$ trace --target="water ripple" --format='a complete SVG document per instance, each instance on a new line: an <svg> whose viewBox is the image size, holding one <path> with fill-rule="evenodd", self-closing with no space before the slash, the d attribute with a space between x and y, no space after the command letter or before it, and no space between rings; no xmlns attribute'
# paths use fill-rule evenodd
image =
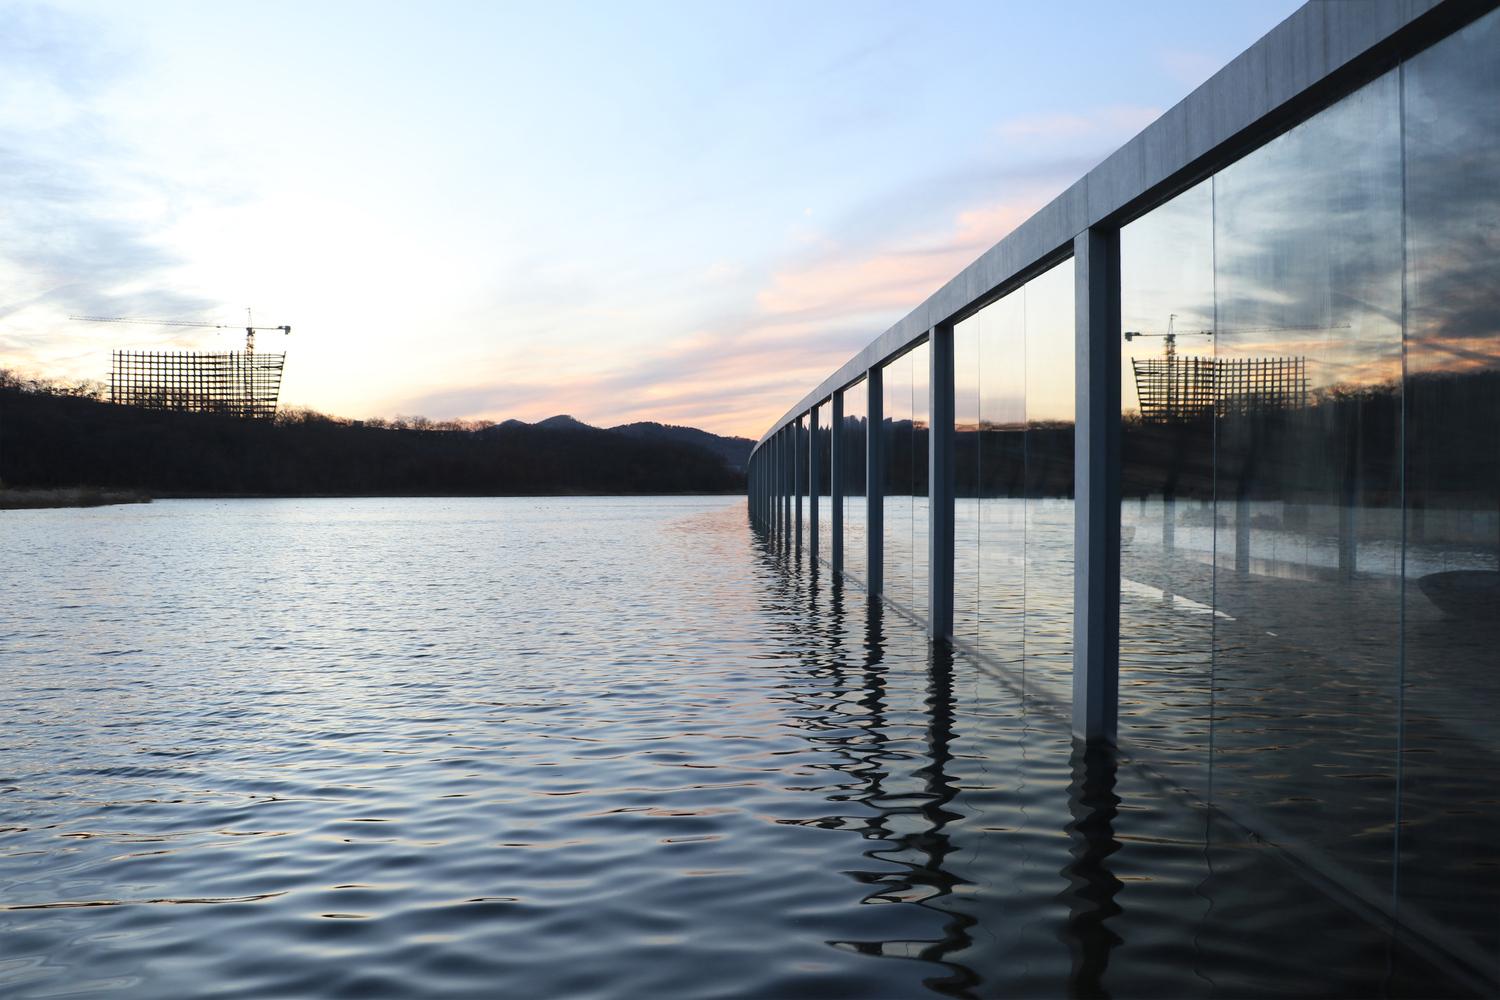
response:
<svg viewBox="0 0 1500 1000"><path fill-rule="evenodd" d="M10 709L0 759L0 995L287 996L873 997L1104 994L1191 996L1391 991L1388 942L1295 880L1258 848L1218 829L1126 766L1076 753L1064 726L1021 705L1005 682L960 657L931 652L918 630L780 553L748 529L741 499L183 501L96 510L7 512L0 556L0 652Z"/></svg>

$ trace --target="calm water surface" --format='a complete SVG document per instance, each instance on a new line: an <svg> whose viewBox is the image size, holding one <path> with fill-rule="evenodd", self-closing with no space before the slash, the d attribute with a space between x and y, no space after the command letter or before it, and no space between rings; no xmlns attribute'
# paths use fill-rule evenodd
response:
<svg viewBox="0 0 1500 1000"><path fill-rule="evenodd" d="M917 628L777 553L748 528L742 498L180 501L130 507L0 513L0 665L9 709L0 739L0 995L279 996L918 997L926 994L1212 996L1442 992L1441 980L1301 881L1264 849L1220 829L1131 766L1076 752L1059 720L1021 704L1003 677L928 648Z"/></svg>

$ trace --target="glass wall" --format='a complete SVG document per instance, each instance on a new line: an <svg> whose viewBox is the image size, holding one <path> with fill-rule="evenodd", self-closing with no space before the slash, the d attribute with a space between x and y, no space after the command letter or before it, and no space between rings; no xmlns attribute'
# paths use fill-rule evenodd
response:
<svg viewBox="0 0 1500 1000"><path fill-rule="evenodd" d="M809 453L809 497L816 493L818 497L817 508L817 523L810 526L809 551L814 562L828 562L831 552L829 545L831 518L831 504L830 497L831 481L829 473L831 436L829 423L830 407L826 403L814 407L811 412L814 416L809 421L809 444L816 449L816 462L813 462L813 453ZM815 436L811 431L812 426L817 428Z"/></svg>
<svg viewBox="0 0 1500 1000"><path fill-rule="evenodd" d="M1406 195L1406 496L1404 716L1399 878L1401 910L1436 920L1447 934L1473 949L1492 980L1500 981L1500 922L1493 905L1500 896L1500 854L1494 834L1500 827L1500 796L1494 792L1500 768L1500 624L1500 363L1500 30L1500 12L1494 12L1407 63L1404 72Z"/></svg>
<svg viewBox="0 0 1500 1000"><path fill-rule="evenodd" d="M866 532L866 443L868 408L867 383L863 379L844 390L844 425L840 474L842 478L844 511L843 523L844 539L843 554L845 574L863 583L866 578L867 543Z"/></svg>
<svg viewBox="0 0 1500 1000"><path fill-rule="evenodd" d="M1071 704L1073 607L1075 350L1074 269L1071 260L1048 271L1025 285L1026 488L1025 551L1025 667L1027 690L1056 705Z"/></svg>
<svg viewBox="0 0 1500 1000"><path fill-rule="evenodd" d="M1214 508L1213 499L1213 331L1215 327L1212 183L1204 182L1121 230L1121 346L1122 464L1119 728L1152 763L1193 794L1207 797L1212 694Z"/></svg>
<svg viewBox="0 0 1500 1000"><path fill-rule="evenodd" d="M1024 692L1061 707L1070 703L1073 594L1073 266L1071 261L1054 268L955 326L955 576L954 635L1004 666Z"/></svg>
<svg viewBox="0 0 1500 1000"><path fill-rule="evenodd" d="M926 614L927 511L926 498L928 429L927 425L929 348L925 343L883 366L883 427L885 455L885 485L883 497L884 596L906 610L919 614Z"/></svg>
<svg viewBox="0 0 1500 1000"><path fill-rule="evenodd" d="M1372 900L1394 899L1404 922L1440 936L1492 978L1500 976L1500 924L1491 907L1500 890L1500 799L1494 793L1500 746L1492 721L1500 707L1500 389L1500 46L1500 13L1493 12L1129 225L1122 232L1121 735L1132 750L1245 823Z"/></svg>
<svg viewBox="0 0 1500 1000"><path fill-rule="evenodd" d="M1398 76L1393 71L1214 177L1218 517L1215 607L1226 615L1215 628L1214 796L1223 805L1252 809L1263 829L1348 867L1371 884L1389 884L1396 756L1400 599L1401 162Z"/></svg>

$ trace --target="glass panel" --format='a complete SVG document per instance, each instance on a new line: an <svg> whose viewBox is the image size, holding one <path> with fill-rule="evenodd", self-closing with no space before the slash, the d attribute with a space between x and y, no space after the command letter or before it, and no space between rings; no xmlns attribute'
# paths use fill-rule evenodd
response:
<svg viewBox="0 0 1500 1000"><path fill-rule="evenodd" d="M979 612L977 627L981 648L999 662L1020 669L1024 658L1025 572L1025 346L1025 287L988 306L977 317L979 377L978 417L980 426L977 481L979 498Z"/></svg>
<svg viewBox="0 0 1500 1000"><path fill-rule="evenodd" d="M1213 359L1214 299L1212 185L1205 181L1121 229L1122 385L1122 478L1120 596L1120 730L1134 750L1181 786L1207 798L1212 701L1213 583Z"/></svg>
<svg viewBox="0 0 1500 1000"><path fill-rule="evenodd" d="M827 497L828 485L826 470L828 441L827 428L827 407L822 405L811 408L808 425L809 455L809 551L811 560L815 563L828 560L827 534L830 508ZM812 515L816 506L816 518ZM814 506L813 497L818 500Z"/></svg>
<svg viewBox="0 0 1500 1000"><path fill-rule="evenodd" d="M955 325L953 334L954 356L954 537L954 613L953 634L958 640L977 645L979 641L980 583L979 481L980 477L980 328L983 316L983 312Z"/></svg>
<svg viewBox="0 0 1500 1000"><path fill-rule="evenodd" d="M913 506L914 484L912 474L913 465L912 356L908 354L886 364L883 370L883 416L886 476L883 502L884 536L884 595L905 609L913 610Z"/></svg>
<svg viewBox="0 0 1500 1000"><path fill-rule="evenodd" d="M1335 874L1390 891L1395 786L1400 590L1401 158L1397 78L1393 71L1221 172L1214 180L1216 291L1217 500L1213 768L1215 801L1233 813L1254 813L1247 824Z"/></svg>
<svg viewBox="0 0 1500 1000"><path fill-rule="evenodd" d="M1406 532L1404 749L1402 774L1400 908L1441 922L1444 938L1471 950L1492 980L1500 980L1500 849L1496 845L1500 800L1494 792L1500 767L1500 672L1496 668L1500 637L1500 412L1500 58L1500 12L1493 12L1409 62L1404 70L1407 235Z"/></svg>
<svg viewBox="0 0 1500 1000"><path fill-rule="evenodd" d="M912 497L911 549L912 553L911 594L911 609L926 619L929 581L928 576L929 549L928 458L930 443L930 346L925 343L915 348L907 355L912 371L911 413L912 417L911 471Z"/></svg>
<svg viewBox="0 0 1500 1000"><path fill-rule="evenodd" d="M1073 602L1075 341L1073 263L1069 260L1027 283L1025 290L1026 508L1025 525L1025 690L1057 706L1071 704Z"/></svg>
<svg viewBox="0 0 1500 1000"><path fill-rule="evenodd" d="M865 461L868 405L867 383L863 379L844 390L844 432L840 474L843 478L844 510L844 573L864 583L866 577L867 540L866 479Z"/></svg>

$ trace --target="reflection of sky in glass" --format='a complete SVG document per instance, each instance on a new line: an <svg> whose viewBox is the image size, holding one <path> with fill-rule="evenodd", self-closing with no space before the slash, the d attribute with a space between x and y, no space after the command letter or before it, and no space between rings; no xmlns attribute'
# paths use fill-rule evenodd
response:
<svg viewBox="0 0 1500 1000"><path fill-rule="evenodd" d="M973 335L977 340L980 391L979 414L983 426L991 428L1022 427L1025 419L1025 304L1026 290L1024 286L985 308L973 318Z"/></svg>
<svg viewBox="0 0 1500 1000"><path fill-rule="evenodd" d="M1217 352L1220 357L1307 357L1309 387L1370 386L1392 382L1401 375L1402 192L1398 78L1394 70L1220 172L1214 179L1214 245L1217 285Z"/></svg>
<svg viewBox="0 0 1500 1000"><path fill-rule="evenodd" d="M1497 290L1497 263L1500 259L1500 59L1500 13L1491 13L1448 42L1411 60L1404 71L1408 228L1408 370L1413 373L1462 372L1500 369L1500 294Z"/></svg>
<svg viewBox="0 0 1500 1000"><path fill-rule="evenodd" d="M972 429L976 423L992 428L1018 427L1029 421L1072 421L1074 417L1074 304L1073 265L1071 259L1047 271L955 326L955 415L959 430Z"/></svg>
<svg viewBox="0 0 1500 1000"><path fill-rule="evenodd" d="M1121 331L1137 331L1147 336L1121 343L1122 409L1127 412L1140 411L1132 361L1158 359L1164 355L1164 338L1170 321L1176 334L1175 351L1181 357L1214 355L1212 339L1198 333L1214 329L1212 180L1208 180L1190 189L1121 229Z"/></svg>
<svg viewBox="0 0 1500 1000"><path fill-rule="evenodd" d="M1074 267L1071 259L1032 280L1025 285L1026 337L1026 418L1029 423L1052 421L1072 422L1074 418L1075 379Z"/></svg>

